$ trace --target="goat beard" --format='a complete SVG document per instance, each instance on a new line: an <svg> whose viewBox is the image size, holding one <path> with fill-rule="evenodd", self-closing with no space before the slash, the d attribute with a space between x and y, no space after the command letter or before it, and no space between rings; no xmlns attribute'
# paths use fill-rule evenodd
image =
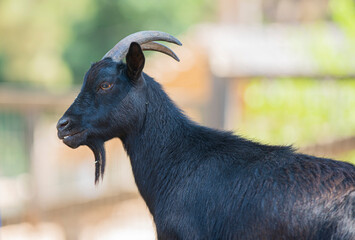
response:
<svg viewBox="0 0 355 240"><path fill-rule="evenodd" d="M106 158L104 145L104 141L96 140L96 141L89 143L88 146L93 152L95 157L95 185L99 182L100 178L100 176L102 181L104 174L105 170Z"/></svg>

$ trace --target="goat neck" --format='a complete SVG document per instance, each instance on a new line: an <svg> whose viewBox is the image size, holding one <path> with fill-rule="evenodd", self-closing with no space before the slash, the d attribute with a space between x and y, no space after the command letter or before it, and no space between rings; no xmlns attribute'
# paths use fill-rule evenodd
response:
<svg viewBox="0 0 355 240"><path fill-rule="evenodd" d="M124 146L130 158L136 183L140 192L147 204L151 212L154 210L154 206L159 199L156 197L166 194L174 181L178 181L182 176L173 174L178 172L177 169L182 167L181 162L184 154L183 149L187 149L180 145L185 144L188 133L192 126L191 122L187 119L168 97L159 84L145 74L147 86L147 92L146 113L139 131L134 131L126 137L123 141Z"/></svg>

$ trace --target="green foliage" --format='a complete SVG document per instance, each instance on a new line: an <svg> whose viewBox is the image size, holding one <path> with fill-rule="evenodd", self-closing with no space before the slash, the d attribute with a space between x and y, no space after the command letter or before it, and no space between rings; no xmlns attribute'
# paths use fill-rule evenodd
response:
<svg viewBox="0 0 355 240"><path fill-rule="evenodd" d="M299 79L279 79L277 80L254 80L250 83L246 85L243 98L245 104L242 114L243 117L238 125L238 133L249 137L256 138L265 143L286 145L293 144L297 147L303 146L317 142L330 141L339 138L352 136L355 131L355 83L354 79L337 81L325 80ZM345 160L354 161L353 159L347 158Z"/></svg>
<svg viewBox="0 0 355 240"><path fill-rule="evenodd" d="M65 0L61 1L52 1L2 0L0 3L0 33L2 37L0 39L0 51L5 58L2 65L3 72L1 78L9 82L28 82L44 86L48 88L53 88L67 84L71 81L71 74L67 64L62 60L61 56L66 44L70 39L70 31L71 22L78 18L85 16L85 11L81 11L82 6L86 10L80 3L85 3L82 0L74 1Z"/></svg>
<svg viewBox="0 0 355 240"><path fill-rule="evenodd" d="M333 21L336 25L338 29L333 29L334 35L330 38L325 36L325 30L329 31L329 22L321 22L313 26L314 30L312 35L314 39L313 44L310 51L318 62L321 69L325 74L330 74L345 75L349 73L354 73L353 69L355 58L355 2L352 0L331 0L329 3L329 9ZM339 36L340 33L344 36ZM339 47L339 41L341 44Z"/></svg>
<svg viewBox="0 0 355 240"><path fill-rule="evenodd" d="M3 78L5 66L4 68L5 57L3 53L2 55L0 52L0 84L2 81L3 83L5 79Z"/></svg>
<svg viewBox="0 0 355 240"><path fill-rule="evenodd" d="M355 2L352 0L331 0L329 4L333 20L337 23L340 28L346 33L349 38L353 41L355 40Z"/></svg>

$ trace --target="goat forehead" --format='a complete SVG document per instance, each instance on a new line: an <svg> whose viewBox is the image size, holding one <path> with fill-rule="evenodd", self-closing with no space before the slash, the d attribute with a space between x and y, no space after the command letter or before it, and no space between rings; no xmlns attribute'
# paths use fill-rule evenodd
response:
<svg viewBox="0 0 355 240"><path fill-rule="evenodd" d="M84 85L91 85L96 84L98 80L100 80L114 76L117 72L116 68L116 64L114 62L107 60L101 60L101 61L94 63L88 71L84 79Z"/></svg>

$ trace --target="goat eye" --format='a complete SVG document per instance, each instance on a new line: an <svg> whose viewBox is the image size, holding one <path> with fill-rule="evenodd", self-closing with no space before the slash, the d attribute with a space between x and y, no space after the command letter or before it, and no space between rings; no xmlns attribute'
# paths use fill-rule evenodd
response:
<svg viewBox="0 0 355 240"><path fill-rule="evenodd" d="M111 88L113 84L111 84L107 82L103 82L102 84L101 82L100 88L103 90L107 90Z"/></svg>

